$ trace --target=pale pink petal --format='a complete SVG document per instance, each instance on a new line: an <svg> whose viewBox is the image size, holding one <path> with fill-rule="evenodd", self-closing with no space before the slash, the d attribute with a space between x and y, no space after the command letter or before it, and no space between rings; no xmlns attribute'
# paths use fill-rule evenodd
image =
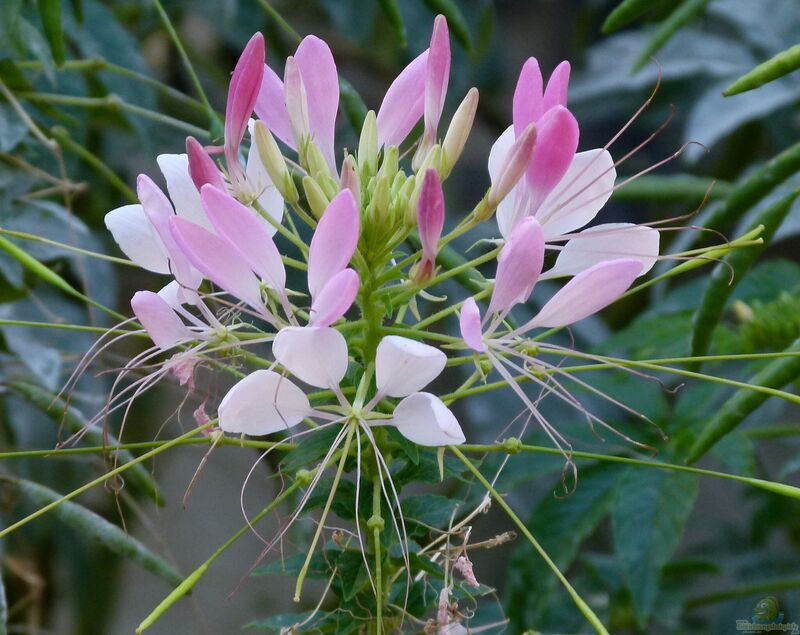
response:
<svg viewBox="0 0 800 635"><path fill-rule="evenodd" d="M344 315L354 302L359 290L360 283L359 274L355 270L347 268L341 271L329 279L318 295L313 298L310 314L309 325L323 327L329 326Z"/></svg>
<svg viewBox="0 0 800 635"><path fill-rule="evenodd" d="M566 107L568 94L568 87L571 67L568 61L562 61L555 69L551 75L546 87L542 101L542 115L555 106L559 105Z"/></svg>
<svg viewBox="0 0 800 635"><path fill-rule="evenodd" d="M600 262L624 258L631 258L639 260L643 266L638 276L645 274L655 265L659 252L659 233L655 228L627 223L608 223L594 226L579 233L569 240L560 251L553 267L541 276L541 280L565 276L575 275Z"/></svg>
<svg viewBox="0 0 800 635"><path fill-rule="evenodd" d="M540 206L535 215L543 227L546 239L550 240L584 226L591 221L605 204L613 192L616 175L613 159L606 149L598 148L575 154L569 168L557 185Z"/></svg>
<svg viewBox="0 0 800 635"><path fill-rule="evenodd" d="M164 246L141 205L136 204L119 207L107 213L104 219L107 228L122 251L130 260L146 270L162 274L170 274L169 260Z"/></svg>
<svg viewBox="0 0 800 635"><path fill-rule="evenodd" d="M480 310L474 298L470 297L465 300L462 306L459 316L459 322L461 335L467 345L474 350L481 353L487 350L486 344L483 339Z"/></svg>
<svg viewBox="0 0 800 635"><path fill-rule="evenodd" d="M490 303L488 313L500 312L509 310L516 304L527 300L541 272L544 258L544 236L539 223L531 216L520 222L507 241L499 255L495 284Z"/></svg>
<svg viewBox="0 0 800 635"><path fill-rule="evenodd" d="M285 102L283 81L270 67L265 65L260 91L255 106L255 111L259 118L266 123L272 133L292 149L296 149L294 138L289 120Z"/></svg>
<svg viewBox="0 0 800 635"><path fill-rule="evenodd" d="M226 107L224 136L226 158L229 164L238 164L237 154L260 90L264 71L265 47L263 35L257 32L252 36L241 55L234 69L229 87Z"/></svg>
<svg viewBox="0 0 800 635"><path fill-rule="evenodd" d="M311 133L309 115L309 105L307 93L301 72L295 58L290 56L286 61L284 75L284 89L286 108L296 147L300 148Z"/></svg>
<svg viewBox="0 0 800 635"><path fill-rule="evenodd" d="M239 253L253 271L272 288L282 294L284 290L286 277L285 268L279 252L265 226L263 221L257 218L252 210L246 207L230 195L207 184L201 191L202 203L211 222L217 233L228 241Z"/></svg>
<svg viewBox="0 0 800 635"><path fill-rule="evenodd" d="M186 147L188 159L188 172L197 191L205 184L210 184L220 189L225 189L225 184L223 176L212 158L201 144L193 137L189 136L186 140Z"/></svg>
<svg viewBox="0 0 800 635"><path fill-rule="evenodd" d="M215 284L233 296L245 302L261 314L266 313L258 280L252 272L250 266L233 245L223 238L212 233L197 225L179 217L173 217L170 221L170 227L175 240L194 266Z"/></svg>
<svg viewBox="0 0 800 635"><path fill-rule="evenodd" d="M446 355L439 349L415 340L398 336L390 335L383 338L377 347L375 367L376 373L376 385L379 393L392 397L405 397L420 390L441 374L446 364Z"/></svg>
<svg viewBox="0 0 800 635"><path fill-rule="evenodd" d="M442 15L436 15L430 45L426 73L424 107L425 135L431 139L435 138L436 133L443 108L449 80L451 57L448 26L446 18Z"/></svg>
<svg viewBox="0 0 800 635"><path fill-rule="evenodd" d="M498 179L507 159L508 154L514 144L516 138L513 126L508 126L491 147L488 160L488 169L491 182L495 183Z"/></svg>
<svg viewBox="0 0 800 635"><path fill-rule="evenodd" d="M272 351L277 361L285 368L303 382L316 387L328 389L338 386L347 371L348 361L347 343L341 333L332 327L284 327L278 334L273 342Z"/></svg>
<svg viewBox="0 0 800 635"><path fill-rule="evenodd" d="M462 443L466 440L462 430L457 420L453 414L437 396L424 392L417 392L405 398L398 404L388 425L394 425L402 435L418 445L429 446L457 445Z"/></svg>
<svg viewBox="0 0 800 635"><path fill-rule="evenodd" d="M218 410L220 428L225 432L255 436L260 436L286 430L296 425L312 412L308 399L301 389L288 379L273 371L262 369L250 374L233 386L223 399Z"/></svg>
<svg viewBox="0 0 800 635"><path fill-rule="evenodd" d="M427 61L429 52L426 50L406 66L390 86L385 95L377 115L378 140L379 146L392 145L399 146L422 116L424 111Z"/></svg>
<svg viewBox="0 0 800 635"><path fill-rule="evenodd" d="M137 319L141 323L156 346L164 350L169 349L183 342L199 339L181 320L165 300L157 294L150 291L140 291L135 293L131 301L131 306Z"/></svg>
<svg viewBox="0 0 800 635"><path fill-rule="evenodd" d="M145 175L139 175L137 182L137 193L147 216L163 244L169 259L169 270L180 284L188 288L197 289L202 281L202 275L189 261L174 239L170 230L169 221L175 217L172 206L168 198L152 180Z"/></svg>
<svg viewBox="0 0 800 635"><path fill-rule="evenodd" d="M325 158L333 172L335 172L334 132L339 102L339 93L338 72L330 49L324 41L310 34L302 40L294 56L302 76L307 95L309 122L313 139Z"/></svg>
<svg viewBox="0 0 800 635"><path fill-rule="evenodd" d="M206 217L201 204L198 190L193 181L189 172L190 166L187 154L163 154L156 157L159 167L166 180L167 190L176 214L209 229L212 227Z"/></svg>
<svg viewBox="0 0 800 635"><path fill-rule="evenodd" d="M536 147L528 165L527 184L531 190L533 209L537 209L566 173L575 155L578 143L579 131L577 122L572 114L563 106L555 106L542 116L537 125L537 134Z"/></svg>
<svg viewBox="0 0 800 635"><path fill-rule="evenodd" d="M308 286L312 298L320 292L330 278L345 268L353 256L359 237L359 212L350 189L339 192L325 210L316 228L309 248L308 271Z"/></svg>
<svg viewBox="0 0 800 635"><path fill-rule="evenodd" d="M532 123L536 123L542 114L542 102L543 80L537 58L529 57L524 64L517 81L512 104L512 120L516 136L520 135L525 128Z"/></svg>
<svg viewBox="0 0 800 635"><path fill-rule="evenodd" d="M628 289L642 269L642 261L630 259L618 259L597 264L575 276L550 299L536 316L520 330L524 331L538 327L561 327L577 322L601 310L613 302Z"/></svg>
<svg viewBox="0 0 800 635"><path fill-rule="evenodd" d="M430 168L425 173L417 206L417 217L419 234L423 253L423 258L431 263L435 262L444 222L444 196L437 169Z"/></svg>

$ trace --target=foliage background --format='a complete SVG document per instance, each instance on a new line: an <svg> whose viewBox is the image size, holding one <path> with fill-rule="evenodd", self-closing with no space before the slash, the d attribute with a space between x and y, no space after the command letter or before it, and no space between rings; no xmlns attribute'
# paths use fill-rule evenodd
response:
<svg viewBox="0 0 800 635"><path fill-rule="evenodd" d="M800 11L795 0L713 0L655 54L656 61L633 75L631 69L675 3L661 2L618 34L603 35L600 28L617 1L440 1L304 0L271 4L299 34L314 33L330 42L341 73L372 109L399 68L426 45L433 16L443 8L463 24L455 51L448 110L472 84L482 92L478 119L464 158L447 187L450 219L471 207L488 185L485 162L489 146L510 119L510 97L522 61L535 54L547 72L564 57L574 62L570 104L581 125L581 149L602 145L625 123L662 77L654 103L612 150L615 157L635 147L675 111L670 126L618 170L631 175L676 152L687 141L700 141L656 173L679 179L643 178L617 193L603 220L657 220L695 211L712 183L710 200L689 223L701 225L747 177L798 139L800 79L796 74L735 97L723 98L720 92L745 71L800 40ZM763 595L777 594L787 618L800 621L800 507L796 501L719 479L582 461L578 490L568 498L555 497L561 463L538 455L513 456L499 485L583 595L597 607L612 632L730 632ZM96 251L117 253L101 225L104 212L124 203L137 173L157 174L156 154L181 151L187 130L208 128L207 116L151 0L78 0L60 2L67 64L58 69L41 18L42 1L6 0L0 7L0 78L45 136L61 143L65 173L76 185L69 210L44 173L61 178L57 156L25 124L7 97L0 104L0 229L41 235ZM2 578L11 613L8 633L127 633L169 591L166 583L107 549L96 537L53 515L42 519L2 542ZM184 572L192 569L241 525L238 490L254 456L228 447L214 452L185 510L179 502L204 450L186 447L158 458L153 471L169 504L160 510L134 487L123 488L119 500L100 487L78 501L117 524L123 516L129 532ZM800 336L800 265L796 259L800 210L791 209L762 259L740 279L714 336L712 352L782 351ZM91 334L3 324L2 331L0 450L53 447L59 423L13 387L20 378L54 392L93 340ZM163 1L214 108L223 109L229 71L249 35L263 29L272 65L294 50L293 39L261 0ZM623 303L574 331L579 346L635 358L688 356L694 315L712 267L674 283L654 286L649 297ZM260 548L254 538L238 542L196 590L162 619L151 632L230 632L253 620L292 610L288 577L258 577L235 589ZM508 629L572 632L588 628L531 550L517 541L474 558L477 577L497 590L497 600L483 602L476 621L493 622L503 613L512 620ZM654 382L609 373L594 381L658 422L670 435L658 458L680 464L697 432L731 396L731 388L664 376L664 389ZM798 484L799 455L797 411L770 400L724 438L702 464L715 469ZM0 251L0 318L105 325L106 318L27 273L16 259ZM17 243L91 297L125 312L132 291L157 284L139 272L12 236ZM0 471L65 493L105 468L101 458L0 460ZM458 412L473 442L493 441L513 415L504 394L465 402ZM182 397L173 387L142 401L132 414L125 440L151 440ZM747 206L741 219L717 227L733 238L760 213L800 185L796 172ZM568 430L581 448L624 454L631 450L592 438L572 412L552 407L548 416ZM97 410L110 383L108 374L84 378L72 403L87 415ZM766 362L705 364L711 373L747 380ZM3 524L32 509L31 502L9 488L0 501ZM511 527L495 509L476 523L473 539L489 538ZM697 230L664 234L673 253L704 237ZM622 419L614 422L644 441L658 438L639 424ZM306 543L307 523L286 542L287 555ZM157 80L170 90L107 67L99 59ZM343 115L339 139L352 148L355 137ZM138 109L163 113L173 120L155 120ZM391 6L398 6L403 29L391 20ZM264 473L263 501L275 491ZM109 355L103 365L112 369L120 360Z"/></svg>

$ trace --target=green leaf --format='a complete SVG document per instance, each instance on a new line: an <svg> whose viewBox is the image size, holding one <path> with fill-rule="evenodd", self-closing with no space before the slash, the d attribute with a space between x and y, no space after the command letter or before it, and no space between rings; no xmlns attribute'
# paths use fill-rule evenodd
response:
<svg viewBox="0 0 800 635"><path fill-rule="evenodd" d="M738 79L723 92L726 97L731 96L754 89L794 71L800 69L800 43L785 50L759 65Z"/></svg>
<svg viewBox="0 0 800 635"><path fill-rule="evenodd" d="M17 395L44 413L55 423L71 433L85 432L85 439L91 443L100 446L114 446L119 444L118 440L112 435L93 428L87 429L86 419L79 410L67 404L51 392L35 384L20 380L4 384ZM159 504L164 504L157 486L151 475L143 465L139 464L134 466L127 472L126 479L134 484ZM120 450L116 455L119 463L123 464L133 460L133 455L127 450Z"/></svg>
<svg viewBox="0 0 800 635"><path fill-rule="evenodd" d="M310 434L294 449L286 453L281 462L282 466L287 470L291 472L304 468L313 462L324 457L341 428L334 426Z"/></svg>
<svg viewBox="0 0 800 635"><path fill-rule="evenodd" d="M367 112L367 108L361 96L355 89L350 82L340 76L339 78L340 100L342 109L356 135L360 134Z"/></svg>
<svg viewBox="0 0 800 635"><path fill-rule="evenodd" d="M720 263L712 275L700 301L699 307L694 317L691 350L691 356L704 355L708 350L713 333L721 317L730 295L769 243L791 209L800 192L794 192L761 212L748 229L749 231L763 224L764 230L760 235L764 241L762 245L735 250ZM700 362L693 366L699 368Z"/></svg>
<svg viewBox="0 0 800 635"><path fill-rule="evenodd" d="M732 191L732 185L728 182L685 174L673 175L643 175L615 190L611 197L615 200L644 200L660 202L673 202L691 204L700 203L707 195L710 201L725 198ZM625 182L627 177L621 176L618 182Z"/></svg>
<svg viewBox="0 0 800 635"><path fill-rule="evenodd" d="M319 611L315 613L312 611L301 613L275 615L265 619L253 621L245 625L245 628L270 631L278 633L293 632L292 627L303 623L303 632L311 632L310 629L318 625L320 621L328 617L329 613Z"/></svg>
<svg viewBox="0 0 800 635"><path fill-rule="evenodd" d="M768 394L742 388L724 403L701 433L690 449L687 458L687 463L694 463L700 458L723 437L736 427L768 398ZM782 388L800 376L800 355L775 360L751 377L747 383L777 389ZM800 352L800 340L796 340L786 351L796 353Z"/></svg>
<svg viewBox="0 0 800 635"><path fill-rule="evenodd" d="M48 42L53 59L57 67L62 67L65 60L65 43L63 30L61 20L61 0L37 0L38 9L44 32Z"/></svg>
<svg viewBox="0 0 800 635"><path fill-rule="evenodd" d="M435 13L444 15L447 21L449 29L455 38L470 55L473 51L472 38L465 18L459 6L452 0L423 0L426 5Z"/></svg>
<svg viewBox="0 0 800 635"><path fill-rule="evenodd" d="M680 543L686 522L692 510L697 493L698 479L695 475L648 470L628 469L619 485L618 494L612 512L613 537L616 554L621 564L633 602L637 622L644 629L654 608L663 569Z"/></svg>
<svg viewBox="0 0 800 635"><path fill-rule="evenodd" d="M542 546L562 572L568 569L576 556L581 543L593 533L599 523L607 514L614 499L614 493L619 477L619 470L607 465L581 468L576 490L568 497L556 497L550 491L541 499L531 513L526 525L534 535L538 536ZM534 624L548 604L557 582L545 562L525 543L514 552L509 569L509 586L507 608L509 617L516 626Z"/></svg>
<svg viewBox="0 0 800 635"><path fill-rule="evenodd" d="M367 575L365 567L363 554L358 550L345 550L339 556L336 562L336 567L337 571L336 576L338 584L341 589L341 597L346 602L352 599L361 589L367 580Z"/></svg>
<svg viewBox="0 0 800 635"><path fill-rule="evenodd" d="M703 10L710 0L685 0L662 22L646 45L644 50L634 65L633 72L640 70L649 61L651 57L665 45L675 33L689 22Z"/></svg>
<svg viewBox="0 0 800 635"><path fill-rule="evenodd" d="M407 524L416 521L427 526L442 528L448 527L460 502L456 500L436 495L424 494L405 498L401 503L402 510Z"/></svg>
<svg viewBox="0 0 800 635"><path fill-rule="evenodd" d="M172 566L136 539L128 535L118 527L96 513L71 501L64 501L54 509L54 514L63 522L112 552L129 559L162 578L173 586L178 586L184 577ZM22 495L38 506L44 506L61 499L62 495L35 482L0 477L8 485L16 489Z"/></svg>
<svg viewBox="0 0 800 635"><path fill-rule="evenodd" d="M608 16L602 25L601 29L604 34L608 34L621 28L631 23L652 8L653 4L653 0L623 0Z"/></svg>
<svg viewBox="0 0 800 635"><path fill-rule="evenodd" d="M300 573L306 558L306 553L298 553L258 567L252 571L251 576L274 575L290 576L295 577ZM313 555L306 575L310 579L324 579L328 577L333 569L333 564L339 555L339 551L329 549L323 552L318 552Z"/></svg>
<svg viewBox="0 0 800 635"><path fill-rule="evenodd" d="M380 6L395 34L400 44L404 49L407 45L407 41L406 30L397 0L377 0Z"/></svg>

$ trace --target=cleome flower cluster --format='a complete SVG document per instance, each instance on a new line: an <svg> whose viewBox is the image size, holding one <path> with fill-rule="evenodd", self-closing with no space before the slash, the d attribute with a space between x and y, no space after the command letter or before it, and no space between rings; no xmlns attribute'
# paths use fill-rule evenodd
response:
<svg viewBox="0 0 800 635"><path fill-rule="evenodd" d="M615 188L616 165L605 147L578 152L580 127L567 107L570 66L563 61L545 83L534 57L524 64L513 96L513 122L498 138L487 158L491 187L468 214L452 219L453 230L443 235L447 213L442 184L451 174L468 139L479 99L474 87L464 97L444 131L441 122L450 71L450 44L446 19L436 17L429 48L411 62L390 85L378 110L367 113L355 153L336 149L335 130L340 98L337 68L327 43L308 35L286 61L282 78L266 65L264 37L255 33L240 57L230 81L222 146L204 146L190 136L184 153L158 156L167 194L146 174L137 179L139 203L109 211L105 223L124 254L143 268L170 278L159 292L140 290L131 299L132 312L154 345L130 361L125 370L147 368L149 372L111 397L110 408L122 408L169 373L191 389L198 366L221 368L237 375L237 381L218 403L216 414L222 432L260 436L288 430L309 419L342 427L337 444L352 426L372 440L375 427L390 426L414 443L430 447L464 443L462 427L443 399L424 389L448 367L448 355L459 349L476 361L484 380L494 372L510 387L559 448L567 442L540 414L527 386L581 407L558 378L558 369L536 357L551 344L531 341L535 330L567 326L607 307L655 264L659 249L659 233L651 227L624 223L591 224ZM432 318L420 319L416 302L434 298L427 289L494 259L497 272L475 296L440 301ZM455 238L486 222L497 228L491 250L456 267L442 268L440 256ZM539 279L565 281L534 317L519 326L509 315L516 304L527 302ZM428 329L436 320L458 314L461 338L441 335ZM553 266L543 271L546 250L558 251Z"/></svg>

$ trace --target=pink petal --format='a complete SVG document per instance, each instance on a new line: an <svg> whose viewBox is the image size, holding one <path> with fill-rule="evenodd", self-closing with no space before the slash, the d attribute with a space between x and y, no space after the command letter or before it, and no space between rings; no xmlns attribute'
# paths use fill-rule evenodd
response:
<svg viewBox="0 0 800 635"><path fill-rule="evenodd" d="M201 199L207 214L217 233L228 241L253 270L274 289L280 293L284 292L286 273L280 254L262 221L256 217L255 213L228 194L210 185L205 185L201 191Z"/></svg>
<svg viewBox="0 0 800 635"><path fill-rule="evenodd" d="M202 281L202 275L189 261L174 239L170 230L169 221L175 217L172 206L169 200L153 181L145 175L139 175L137 182L137 193L147 216L165 247L170 263L170 270L180 285L196 290Z"/></svg>
<svg viewBox="0 0 800 635"><path fill-rule="evenodd" d="M390 86L385 95L377 115L378 145L400 145L423 115L425 104L425 91L428 56L430 52L426 50L406 66Z"/></svg>
<svg viewBox="0 0 800 635"><path fill-rule="evenodd" d="M550 299L536 316L519 330L524 331L538 327L561 327L577 322L601 310L613 302L628 289L642 269L642 262L634 259L620 259L599 263L575 276Z"/></svg>
<svg viewBox="0 0 800 635"><path fill-rule="evenodd" d="M375 367L376 371L376 385L379 393L392 397L405 397L420 390L441 374L446 364L447 359L445 354L437 348L409 338L390 335L383 338L377 347Z"/></svg>
<svg viewBox="0 0 800 635"><path fill-rule="evenodd" d="M292 149L296 149L285 103L283 82L280 78L269 66L265 65L264 68L262 82L255 107L255 111L259 118L265 122L272 133Z"/></svg>
<svg viewBox="0 0 800 635"><path fill-rule="evenodd" d="M150 291L140 291L135 293L131 301L131 307L138 320L148 333L154 344L163 350L169 349L183 342L198 339L198 335L194 334L180 319L166 301L157 294Z"/></svg>
<svg viewBox="0 0 800 635"><path fill-rule="evenodd" d="M222 175L214 161L201 144L193 137L189 136L186 140L186 147L189 165L189 174L198 192L204 184L210 184L218 189L225 190L225 183Z"/></svg>
<svg viewBox="0 0 800 635"><path fill-rule="evenodd" d="M398 404L388 425L394 425L401 434L413 442L425 446L438 446L460 444L466 440L462 430L457 420L453 414L438 397L426 392L417 392L405 398Z"/></svg>
<svg viewBox="0 0 800 635"><path fill-rule="evenodd" d="M490 303L488 313L500 312L509 310L516 304L527 300L541 272L544 258L544 236L540 225L533 217L526 217L514 230L499 255L495 284Z"/></svg>
<svg viewBox="0 0 800 635"><path fill-rule="evenodd" d="M537 58L530 57L523 65L517 82L513 98L512 117L515 134L517 138L527 126L538 121L542 113L542 99L543 81Z"/></svg>
<svg viewBox="0 0 800 635"><path fill-rule="evenodd" d="M435 262L444 222L444 195L437 169L429 168L425 174L417 206L417 217L420 240L422 245L423 257L431 263Z"/></svg>
<svg viewBox="0 0 800 635"><path fill-rule="evenodd" d="M327 327L343 316L352 305L359 291L360 281L358 274L355 270L347 268L341 271L329 279L317 296L314 297L311 308L309 326Z"/></svg>
<svg viewBox="0 0 800 635"><path fill-rule="evenodd" d="M263 35L257 32L252 36L241 55L234 69L229 87L225 118L225 148L226 158L229 164L238 164L238 149L246 130L248 121L253 111L260 89L264 72L265 46Z"/></svg>
<svg viewBox="0 0 800 635"><path fill-rule="evenodd" d="M335 171L334 138L335 126L339 102L339 88L337 67L329 47L324 41L310 34L302 40L294 56L302 76L307 95L309 124L314 141L323 154L332 170Z"/></svg>
<svg viewBox="0 0 800 635"><path fill-rule="evenodd" d="M502 164L496 171L496 178L492 178L492 186L490 194L490 203L497 204L512 192L531 165L533 156L538 145L538 141L536 124L531 123L527 126L519 136L515 139L503 158ZM490 169L493 167L490 154Z"/></svg>
<svg viewBox="0 0 800 635"><path fill-rule="evenodd" d="M347 343L341 333L335 329L328 327L286 327L280 330L273 343L272 352L278 362L285 368L303 382L316 387L328 389L338 386L347 371L348 361Z"/></svg>
<svg viewBox="0 0 800 635"><path fill-rule="evenodd" d="M301 389L288 379L273 371L262 369L250 374L233 386L223 399L218 410L220 428L226 432L259 436L285 430L299 423L312 412L308 399Z"/></svg>
<svg viewBox="0 0 800 635"><path fill-rule="evenodd" d="M284 93L287 112L296 148L300 148L303 143L311 133L309 115L309 103L304 81L298 64L294 57L289 56L286 61L284 75Z"/></svg>
<svg viewBox="0 0 800 635"><path fill-rule="evenodd" d="M542 114L546 113L553 107L558 105L566 107L567 103L568 89L571 68L568 61L562 61L555 69L551 75L546 87L542 101Z"/></svg>
<svg viewBox="0 0 800 635"><path fill-rule="evenodd" d="M655 228L627 223L609 223L594 226L573 236L561 250L553 267L543 275L541 279L547 279L564 276L575 275L601 262L623 258L637 259L641 262L642 268L638 275L644 275L655 265L659 251L659 233Z"/></svg>
<svg viewBox="0 0 800 635"><path fill-rule="evenodd" d="M210 280L225 291L248 304L261 314L266 312L261 296L260 285L248 264L235 247L225 239L214 234L197 225L179 217L173 217L170 221L170 227L175 240L192 263L200 271Z"/></svg>
<svg viewBox="0 0 800 635"><path fill-rule="evenodd" d="M426 73L424 106L425 132L431 139L435 138L436 133L443 108L448 85L451 59L449 33L446 18L442 15L437 15L435 19L430 44Z"/></svg>
<svg viewBox="0 0 800 635"><path fill-rule="evenodd" d="M566 173L575 155L578 143L579 131L577 122L572 114L562 106L555 106L542 116L537 125L537 143L528 167L527 176L527 184L530 188L532 196L532 209L537 209Z"/></svg>
<svg viewBox="0 0 800 635"><path fill-rule="evenodd" d="M474 298L471 297L463 302L459 317L459 322L461 335L467 345L474 350L481 353L487 350L482 333L480 310Z"/></svg>
<svg viewBox="0 0 800 635"><path fill-rule="evenodd" d="M349 190L341 190L329 204L318 223L309 248L308 271L308 286L313 299L333 276L344 269L351 260L359 239L359 212L352 194Z"/></svg>

